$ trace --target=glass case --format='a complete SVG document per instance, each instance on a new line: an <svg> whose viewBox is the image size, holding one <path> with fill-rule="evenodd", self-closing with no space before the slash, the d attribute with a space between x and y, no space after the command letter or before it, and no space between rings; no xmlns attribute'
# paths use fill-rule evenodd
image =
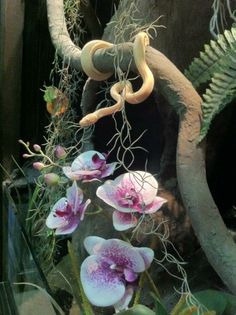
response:
<svg viewBox="0 0 236 315"><path fill-rule="evenodd" d="M13 182L5 181L3 184L3 200L2 223L2 281L0 285L0 314L7 315L53 315L57 314L51 302L53 296L46 279L38 263L34 256L29 239L24 226L26 207L27 202L23 203L28 195L29 183L23 177ZM20 204L15 203L20 198Z"/></svg>

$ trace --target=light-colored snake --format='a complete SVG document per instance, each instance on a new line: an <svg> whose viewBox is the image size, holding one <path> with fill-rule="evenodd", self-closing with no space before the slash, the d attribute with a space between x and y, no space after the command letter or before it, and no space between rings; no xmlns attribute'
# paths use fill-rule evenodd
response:
<svg viewBox="0 0 236 315"><path fill-rule="evenodd" d="M81 119L79 123L81 127L87 127L91 125L96 123L99 119L105 116L111 115L116 112L122 110L125 101L131 104L137 104L143 102L151 93L153 89L154 85L154 79L153 75L151 71L147 65L145 59L145 49L148 44L149 46L149 37L145 32L141 32L136 35L134 42L133 49L133 53L135 64L140 75L142 77L143 83L141 87L138 91L134 92L132 88L131 82L127 80L118 82L114 84L111 88L110 93L112 97L116 102L113 106L102 108L97 110L92 113L88 114ZM97 70L94 66L92 61L93 55L95 51L101 48L109 48L113 46L112 44L104 41L97 40L93 40L85 45L83 49L81 55L81 64L84 71L88 76L95 80L101 81L105 80L110 77L113 73L102 73Z"/></svg>

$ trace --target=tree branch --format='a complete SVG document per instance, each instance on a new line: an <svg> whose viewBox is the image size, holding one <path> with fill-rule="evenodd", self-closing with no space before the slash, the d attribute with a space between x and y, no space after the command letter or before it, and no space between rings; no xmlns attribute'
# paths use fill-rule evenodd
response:
<svg viewBox="0 0 236 315"><path fill-rule="evenodd" d="M197 145L197 140L199 133L201 121L201 104L202 100L191 84L180 71L176 68L172 62L161 53L151 47L146 48L147 56L147 62L153 73L161 93L165 96L168 101L178 112L180 121L179 126L178 144L177 153L177 172L178 182L182 198L185 206L191 219L193 227L201 245L209 261L224 282L233 293L236 294L236 247L221 217L212 197L207 184L205 169L205 151L204 144ZM80 49L72 43L67 32L64 19L62 0L48 0L48 9L49 27L53 43L60 56L69 62L72 67L81 70L80 57ZM114 49L103 50L96 51L93 60L94 64L100 72L109 72L114 71ZM121 69L127 70L132 56L132 43L125 44L118 46L118 49L122 49L122 54L123 58L120 64ZM135 67L132 62L130 70L135 71Z"/></svg>
<svg viewBox="0 0 236 315"><path fill-rule="evenodd" d="M67 64L76 69L81 69L80 59L81 49L75 45L70 38L67 28L64 13L64 7L63 0L47 0L47 6L48 22L51 39L54 46L59 56L63 58Z"/></svg>

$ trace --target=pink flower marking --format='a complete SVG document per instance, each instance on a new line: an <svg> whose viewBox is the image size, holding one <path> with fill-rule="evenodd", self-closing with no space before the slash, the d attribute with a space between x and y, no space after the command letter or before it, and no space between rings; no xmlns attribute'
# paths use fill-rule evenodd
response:
<svg viewBox="0 0 236 315"><path fill-rule="evenodd" d="M81 281L86 295L92 304L98 306L114 306L116 310L126 309L133 295L133 287L138 277L138 274L146 270L150 265L154 257L154 253L152 249L144 247L140 248L137 248L126 242L116 239L111 239L107 240L94 236L90 236L85 239L84 244L90 256L85 259L81 266Z"/></svg>
<svg viewBox="0 0 236 315"><path fill-rule="evenodd" d="M158 184L155 178L149 173L141 171L136 171L123 174L119 176L114 180L109 180L99 187L96 192L97 196L109 205L116 209L113 215L113 224L116 230L122 231L130 228L136 226L138 221L135 215L156 213L167 200L158 196L156 196L158 191Z"/></svg>
<svg viewBox="0 0 236 315"><path fill-rule="evenodd" d="M63 167L63 171L66 176L72 180L78 180L87 181L98 180L113 174L116 167L116 162L108 164L106 162L107 156L96 151L92 150L81 154L73 161L71 166Z"/></svg>
<svg viewBox="0 0 236 315"><path fill-rule="evenodd" d="M55 234L59 235L72 233L77 227L84 217L84 214L87 208L87 207L91 202L89 198L84 204L83 201L83 193L77 185L75 181L72 186L67 189L66 197L62 198L56 202L46 220L47 227L51 229L55 229Z"/></svg>

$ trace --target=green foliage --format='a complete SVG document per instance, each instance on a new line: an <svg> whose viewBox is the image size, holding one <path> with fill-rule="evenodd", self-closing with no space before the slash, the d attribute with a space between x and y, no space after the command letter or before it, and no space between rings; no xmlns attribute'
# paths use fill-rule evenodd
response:
<svg viewBox="0 0 236 315"><path fill-rule="evenodd" d="M201 314L208 315L214 314L219 315L235 315L236 309L236 297L230 294L227 294L223 292L212 290L204 290L194 294L194 298L200 303L194 310L194 300L191 304L188 300L183 303L183 299L181 302L177 312L172 312L171 315L179 315L186 314L197 315Z"/></svg>
<svg viewBox="0 0 236 315"><path fill-rule="evenodd" d="M137 305L125 311L120 312L117 314L122 315L155 315L155 313L151 310L145 306L143 305Z"/></svg>
<svg viewBox="0 0 236 315"><path fill-rule="evenodd" d="M194 59L189 68L185 73L189 80L193 83L194 87L198 87L200 84L211 80L208 88L203 96L202 110L203 112L203 119L199 142L206 136L213 118L219 113L235 98L236 94L236 27L232 27L231 31L226 30L223 35L219 35L216 41L211 40L209 45L204 46L205 51L200 53L200 57Z"/></svg>
<svg viewBox="0 0 236 315"><path fill-rule="evenodd" d="M155 302L155 314L158 315L168 315L168 313L166 309L163 305L160 300L155 294L151 293L151 295L153 298Z"/></svg>
<svg viewBox="0 0 236 315"><path fill-rule="evenodd" d="M186 77L191 81L195 88L196 88L201 84L206 82L210 80L214 74L220 72L227 62L228 59L236 53L236 27L233 27L230 32L227 30L222 34L218 36L217 40L211 40L209 44L204 44L204 52L200 52L200 57L193 60L189 67L185 72Z"/></svg>

